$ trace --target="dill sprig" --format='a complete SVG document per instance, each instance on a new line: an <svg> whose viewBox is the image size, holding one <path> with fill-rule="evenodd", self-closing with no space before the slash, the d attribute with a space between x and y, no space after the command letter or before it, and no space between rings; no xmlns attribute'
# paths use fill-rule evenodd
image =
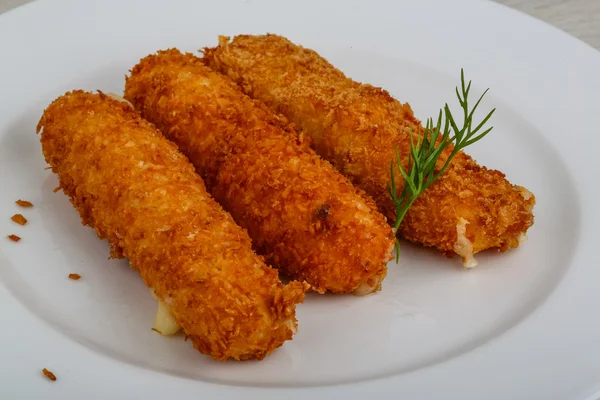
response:
<svg viewBox="0 0 600 400"><path fill-rule="evenodd" d="M473 120L474 114L483 98L489 89L485 90L470 111L467 99L471 88L471 80L465 85L464 72L461 68L461 88L456 87L456 95L464 114L462 127L459 128L453 116L447 103L439 112L435 126L432 118L427 119L423 136L414 134L411 128L410 135L411 144L408 159L407 171L403 167L397 146L395 150L395 157L390 164L390 181L388 189L395 206L396 216L394 231L396 235L400 225L408 210L417 198L446 171L452 159L459 151L483 138L494 128L492 127L482 130L495 111L494 109L488 113L484 119L473 128ZM454 142L454 147L442 167L436 171L436 165L444 150ZM405 184L402 192L398 194L395 182L395 169L397 169L405 180ZM399 258L399 242L396 236L396 262Z"/></svg>

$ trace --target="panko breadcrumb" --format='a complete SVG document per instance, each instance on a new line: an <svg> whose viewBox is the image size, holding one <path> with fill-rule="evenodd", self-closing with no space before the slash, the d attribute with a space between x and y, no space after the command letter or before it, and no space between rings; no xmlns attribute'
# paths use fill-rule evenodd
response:
<svg viewBox="0 0 600 400"><path fill-rule="evenodd" d="M150 121L156 124L190 159L214 196L240 225L248 229L258 252L293 278L307 281L314 290L363 295L379 290L386 273L386 264L392 257L394 240L392 231L372 200L359 191L327 162L323 161L292 129L284 118L275 115L263 105L250 99L225 78L206 67L199 58L173 49L148 56L135 66L126 84L125 97Z"/></svg>
<svg viewBox="0 0 600 400"><path fill-rule="evenodd" d="M169 310L200 352L219 360L261 358L290 339L296 330L295 304L303 300L305 286L298 281L282 286L276 270L267 266L262 259L252 251L250 238L208 194L202 180L187 159L151 124L143 119L127 105L102 94L73 91L58 98L46 109L38 125L44 156L60 179L60 186L79 212L83 223L94 228L100 238L108 238L112 257L127 257L131 265Z"/></svg>
<svg viewBox="0 0 600 400"><path fill-rule="evenodd" d="M395 219L395 207L388 190L391 163L397 149L406 169L410 145L410 131L423 135L423 126L415 117L409 105L395 100L386 90L354 81L347 77L316 52L294 44L285 38L275 35L256 36L240 34L231 41L226 37L221 37L219 47L204 49L204 59L207 65L232 79L248 95L263 102L273 110L286 116L300 131L312 139L312 145L318 154L329 161L355 184L372 196L382 212L392 223ZM489 248L497 248L502 251L518 246L534 219L532 212L535 201L533 194L522 187L510 184L501 172L481 167L467 154L460 152L453 160L450 167L442 177L425 191L410 208L400 227L401 235L414 242L435 247L449 254L458 253L469 267L474 265L473 254ZM403 190L404 180L398 172L396 186L399 194ZM438 165L439 169L451 149L448 150Z"/></svg>
<svg viewBox="0 0 600 400"><path fill-rule="evenodd" d="M30 208L28 207L33 207L33 204L31 202L24 200L20 199L14 202L21 207Z"/></svg>
<svg viewBox="0 0 600 400"><path fill-rule="evenodd" d="M54 381L58 380L57 379L54 373L45 368L43 368L42 371L44 376L46 376L49 380Z"/></svg>
<svg viewBox="0 0 600 400"><path fill-rule="evenodd" d="M27 219L21 214L16 214L11 217L11 219L12 221L20 225L24 225L27 223Z"/></svg>
<svg viewBox="0 0 600 400"><path fill-rule="evenodd" d="M18 236L13 234L11 234L7 236L8 238L9 239L14 242L19 242L21 239L22 238Z"/></svg>
<svg viewBox="0 0 600 400"><path fill-rule="evenodd" d="M73 280L77 280L81 279L81 275L76 273L70 273L68 276L69 279Z"/></svg>

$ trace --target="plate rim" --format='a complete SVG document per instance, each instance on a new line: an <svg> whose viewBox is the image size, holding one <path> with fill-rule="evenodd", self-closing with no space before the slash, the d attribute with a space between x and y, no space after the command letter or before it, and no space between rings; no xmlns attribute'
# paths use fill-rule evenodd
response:
<svg viewBox="0 0 600 400"><path fill-rule="evenodd" d="M580 250L574 255L573 265L567 270L563 279L546 300L524 321L499 337L493 339L491 343L443 363L439 368L435 366L408 374L414 377L413 382L407 382L404 376L378 379L371 382L333 388L318 387L319 393L308 388L285 393L292 398L304 397L308 390L311 395L341 395L343 392L352 396L360 392L366 394L384 390L401 389L408 393L412 390L424 389L423 382L436 376L456 375L457 359L461 359L463 363L486 363L480 359L500 346L508 340L519 340L510 336L524 335L524 328L533 332L537 331L536 324L544 324L543 319L556 320L555 314L566 301L576 294L575 299L585 307L600 305L600 296L593 296L586 292L582 293L579 289L593 290L592 286L580 280L589 274L582 266L586 263L591 264L588 260L599 260L597 255L593 254L593 242L589 237L597 233L598 212L591 207L600 197L600 183L586 186L585 177L576 177L574 183L579 191L582 200L581 211L591 217L582 221ZM525 25L543 38L553 38L571 53L575 51L581 61L585 60L591 64L600 66L600 52L578 39L573 37L554 27L527 15L492 2L478 2L474 0L461 0L453 5L458 9L471 7L484 15L491 13L501 18L511 20L517 25ZM137 367L128 368L118 364L129 373L132 381L144 382L149 372L156 385L155 395L162 393L168 394L172 390L179 390L184 395L197 393L199 382L185 383L180 379L168 376L166 381L162 374L145 370L136 371ZM0 15L0 22L23 19L50 10L53 6L57 9L68 6L69 0L62 0L51 5L49 1L37 0L20 6ZM278 389L269 389L267 393L260 389L235 387L226 389L222 386L202 382L201 386L205 394L217 394L234 398L238 395L257 397L271 396L278 397L282 393L275 393ZM95 368L115 367L114 360L106 359L95 352L85 356L94 362ZM34 327L39 323L27 311L19 313L23 324ZM82 374L78 378L80 387L75 386L75 392L85 390L85 385L99 386ZM5 304L9 304L11 300L4 285L0 285L0 300ZM573 160L576 149L572 145L563 147L563 151ZM600 333L600 323L596 323L587 334ZM56 343L61 343L61 339L48 333L49 340ZM600 377L596 383L589 390L600 390ZM474 395L475 387L464 392L466 396ZM471 379L475 379L480 370L471 371ZM442 1L428 0L426 3L440 5ZM600 166L598 159L593 159L591 166ZM23 306L12 300L16 309ZM264 4L270 2L254 0L252 2ZM78 352L85 353L81 348L88 349L79 345ZM7 45L0 40L0 49ZM498 98L504 99L504 95L496 94ZM475 76L474 80L486 81ZM600 79L596 79L600 89ZM305 4L318 4L313 1ZM69 346L66 340L62 345ZM578 166L584 165L576 162L574 164ZM70 392L65 388L63 394ZM1 338L7 335L0 333ZM382 388L376 385L387 385ZM600 351L594 350L600 356ZM447 9L447 5L440 8ZM437 369L436 373L430 369Z"/></svg>

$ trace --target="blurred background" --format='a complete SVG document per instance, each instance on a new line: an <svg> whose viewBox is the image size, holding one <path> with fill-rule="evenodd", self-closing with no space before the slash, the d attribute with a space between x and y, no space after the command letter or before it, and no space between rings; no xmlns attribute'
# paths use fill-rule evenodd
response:
<svg viewBox="0 0 600 400"><path fill-rule="evenodd" d="M582 40L596 49L600 50L600 0L492 0L523 12L548 23ZM18 6L36 0L0 0L0 14L13 8Z"/></svg>

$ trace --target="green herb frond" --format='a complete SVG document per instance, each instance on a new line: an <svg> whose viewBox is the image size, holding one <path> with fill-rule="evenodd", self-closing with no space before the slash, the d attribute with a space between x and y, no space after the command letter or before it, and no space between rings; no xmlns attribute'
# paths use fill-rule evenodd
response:
<svg viewBox="0 0 600 400"><path fill-rule="evenodd" d="M397 146L395 150L395 156L390 165L390 182L387 187L395 206L396 217L394 232L397 236L397 231L408 210L417 198L446 171L455 155L466 147L480 140L488 134L493 128L482 129L494 113L495 109L491 110L474 128L474 114L488 90L484 91L471 109L469 109L468 95L471 89L471 80L465 85L464 72L461 68L461 88L456 87L456 95L463 112L463 122L460 128L451 112L447 102L439 112L436 122L431 118L427 119L423 135L419 135L410 130L410 151L408 155L407 170L404 169ZM436 171L436 166L441 155L451 144L455 145L441 168ZM395 170L399 171L405 182L402 193L397 192ZM399 242L396 238L396 262L399 257Z"/></svg>

